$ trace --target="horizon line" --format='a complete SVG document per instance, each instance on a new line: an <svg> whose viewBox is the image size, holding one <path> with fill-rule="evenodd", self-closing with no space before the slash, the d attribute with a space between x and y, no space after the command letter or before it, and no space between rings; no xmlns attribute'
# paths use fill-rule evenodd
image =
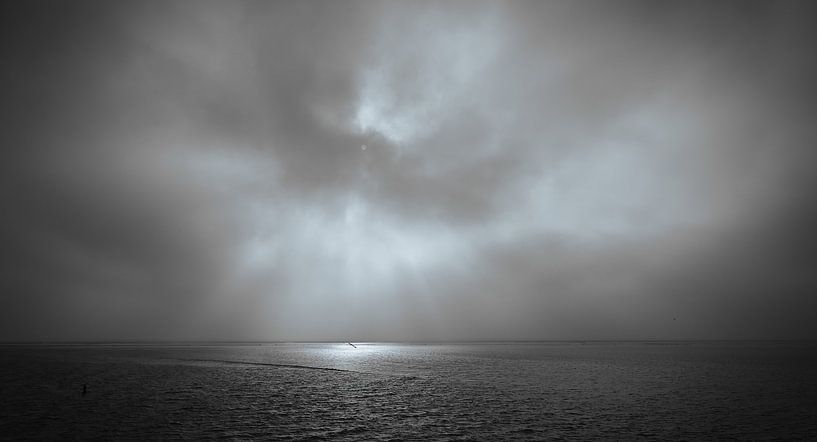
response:
<svg viewBox="0 0 817 442"><path fill-rule="evenodd" d="M290 344L345 344L349 342L354 342L362 345L371 344L430 344L434 345L447 344L479 344L576 343L582 344L591 343L739 343L784 343L788 342L797 343L817 343L817 338L707 338L687 339L674 338L670 339L479 339L457 340L385 340L381 341L353 340L184 340L87 340L20 340L10 341L0 340L0 346L34 346L125 345L143 346L152 345L180 346L187 345L237 345Z"/></svg>

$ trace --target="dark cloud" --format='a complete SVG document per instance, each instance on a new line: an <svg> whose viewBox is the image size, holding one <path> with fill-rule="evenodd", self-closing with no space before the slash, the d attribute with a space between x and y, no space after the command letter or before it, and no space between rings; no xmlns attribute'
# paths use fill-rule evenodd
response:
<svg viewBox="0 0 817 442"><path fill-rule="evenodd" d="M88 2L10 2L2 5L2 191L2 288L0 337L7 339L261 338L268 339L420 339L813 337L815 275L814 204L814 8L807 3L519 2L512 3L236 2Z"/></svg>

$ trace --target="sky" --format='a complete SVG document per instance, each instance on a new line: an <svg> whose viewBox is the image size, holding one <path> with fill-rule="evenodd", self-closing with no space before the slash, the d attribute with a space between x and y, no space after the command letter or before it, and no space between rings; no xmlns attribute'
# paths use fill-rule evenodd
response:
<svg viewBox="0 0 817 442"><path fill-rule="evenodd" d="M812 2L455 1L8 1L1 4L0 121L0 340L275 340L382 341L552 339L817 339L817 124L817 9Z"/></svg>

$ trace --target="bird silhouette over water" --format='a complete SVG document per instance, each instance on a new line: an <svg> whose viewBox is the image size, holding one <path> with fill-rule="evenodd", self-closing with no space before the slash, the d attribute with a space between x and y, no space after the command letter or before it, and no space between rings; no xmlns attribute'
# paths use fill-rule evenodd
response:
<svg viewBox="0 0 817 442"><path fill-rule="evenodd" d="M347 342L349 345L355 348L357 348L355 345L350 342Z"/></svg>

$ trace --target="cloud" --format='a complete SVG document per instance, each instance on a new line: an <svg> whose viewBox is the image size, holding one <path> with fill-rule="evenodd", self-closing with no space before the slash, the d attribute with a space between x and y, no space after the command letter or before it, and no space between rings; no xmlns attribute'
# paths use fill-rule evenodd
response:
<svg viewBox="0 0 817 442"><path fill-rule="evenodd" d="M5 157L2 167L3 310L0 336L6 339L258 338L263 339L448 339L810 337L815 265L813 179L814 60L809 5L739 3L674 5L585 3L321 3L207 2L71 4L57 2L7 6L3 52L8 68L2 74Z"/></svg>

